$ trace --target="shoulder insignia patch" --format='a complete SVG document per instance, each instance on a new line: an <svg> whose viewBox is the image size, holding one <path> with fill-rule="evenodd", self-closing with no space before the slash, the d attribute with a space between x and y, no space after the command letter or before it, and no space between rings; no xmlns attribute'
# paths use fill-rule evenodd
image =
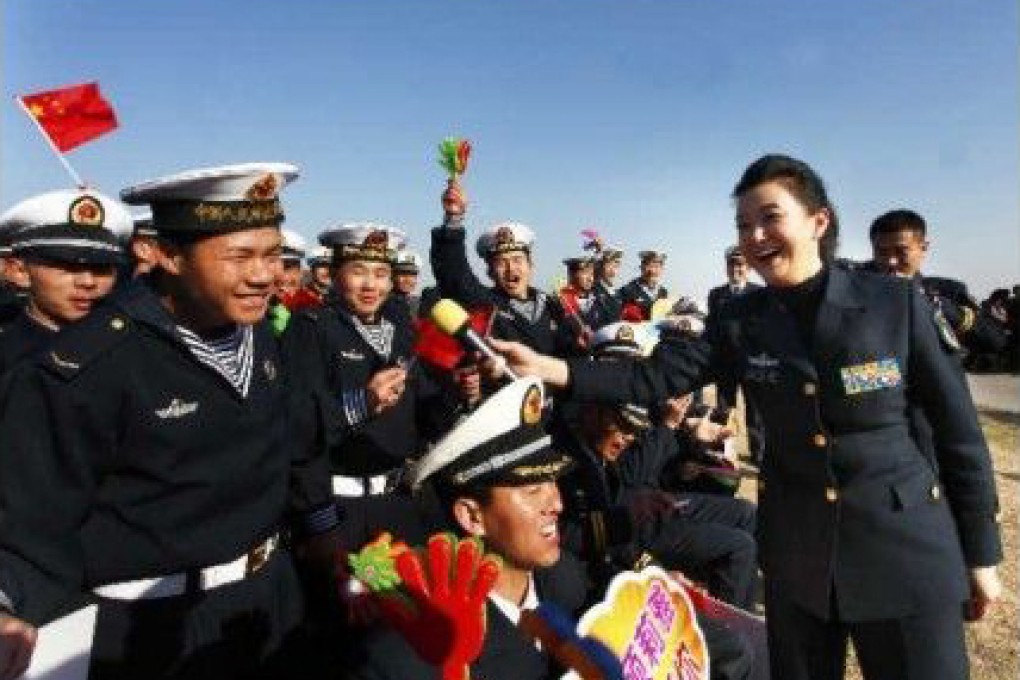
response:
<svg viewBox="0 0 1020 680"><path fill-rule="evenodd" d="M933 319L940 339L945 347L950 351L955 353L960 351L962 346L957 336L942 311L936 307L933 312Z"/></svg>
<svg viewBox="0 0 1020 680"><path fill-rule="evenodd" d="M124 315L112 310L110 313L95 316L65 333L58 335L42 362L45 367L68 380L72 379L83 369L96 359L126 339L130 334L125 332L131 324Z"/></svg>

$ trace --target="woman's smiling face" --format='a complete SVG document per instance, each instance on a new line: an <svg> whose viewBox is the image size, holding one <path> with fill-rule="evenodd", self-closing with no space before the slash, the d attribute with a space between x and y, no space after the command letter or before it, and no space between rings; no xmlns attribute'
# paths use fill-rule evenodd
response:
<svg viewBox="0 0 1020 680"><path fill-rule="evenodd" d="M739 196L737 203L737 225L740 248L749 264L769 286L786 287L796 285L811 277L821 269L822 264L819 243L829 224L829 212L823 208L812 214L789 190L781 180L772 180L755 186Z"/></svg>

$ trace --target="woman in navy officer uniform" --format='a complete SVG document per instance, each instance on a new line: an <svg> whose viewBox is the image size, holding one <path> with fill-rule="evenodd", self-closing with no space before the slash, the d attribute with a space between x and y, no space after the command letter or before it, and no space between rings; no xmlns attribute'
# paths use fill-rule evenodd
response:
<svg viewBox="0 0 1020 680"><path fill-rule="evenodd" d="M979 618L1002 591L995 566L1001 559L996 496L989 454L962 372L951 356L952 337L915 286L894 279L832 266L837 230L836 215L819 177L804 163L785 156L765 156L749 166L734 190L740 248L768 287L743 297L711 322L702 340L673 334L660 343L651 360L603 364L553 360L511 343L494 342L518 374L536 374L587 399L651 402L727 377L737 379L759 407L767 441L759 497L759 556L765 578L772 675L783 680L843 678L848 638L852 639L866 679L968 678L962 619ZM935 456L927 456L917 444L908 413L921 406L935 428Z"/></svg>

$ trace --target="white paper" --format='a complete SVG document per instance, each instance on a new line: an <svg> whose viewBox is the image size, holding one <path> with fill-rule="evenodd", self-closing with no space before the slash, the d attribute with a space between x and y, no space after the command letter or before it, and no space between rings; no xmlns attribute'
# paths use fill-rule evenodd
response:
<svg viewBox="0 0 1020 680"><path fill-rule="evenodd" d="M37 642L30 666L24 677L29 680L86 680L88 673L90 657L98 607L94 605L89 605L39 628Z"/></svg>

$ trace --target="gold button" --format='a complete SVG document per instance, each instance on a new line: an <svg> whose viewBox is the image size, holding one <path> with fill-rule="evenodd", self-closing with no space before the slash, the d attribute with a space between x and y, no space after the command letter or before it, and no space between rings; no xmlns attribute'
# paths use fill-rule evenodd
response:
<svg viewBox="0 0 1020 680"><path fill-rule="evenodd" d="M803 384L803 394L806 396L815 396L817 392L817 387L815 383L809 383L811 382Z"/></svg>
<svg viewBox="0 0 1020 680"><path fill-rule="evenodd" d="M831 487L827 487L825 491L825 495L826 501L830 503L834 503L838 500L839 496L838 492L835 488Z"/></svg>
<svg viewBox="0 0 1020 680"><path fill-rule="evenodd" d="M930 496L933 501L939 500L940 496L940 489L938 485L933 485L930 490Z"/></svg>
<svg viewBox="0 0 1020 680"><path fill-rule="evenodd" d="M815 434L812 440L814 445L819 448L827 446L827 437L823 434L819 433Z"/></svg>
<svg viewBox="0 0 1020 680"><path fill-rule="evenodd" d="M110 324L114 330L121 330L125 327L125 323L123 319L114 317L111 321Z"/></svg>

